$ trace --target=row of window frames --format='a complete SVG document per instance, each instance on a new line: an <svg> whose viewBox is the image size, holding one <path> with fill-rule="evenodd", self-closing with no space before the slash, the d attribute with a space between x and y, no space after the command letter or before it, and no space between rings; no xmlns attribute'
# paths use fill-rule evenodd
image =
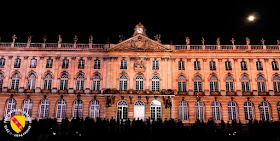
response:
<svg viewBox="0 0 280 141"><path fill-rule="evenodd" d="M213 76L210 79L210 92L218 92L218 85L217 78ZM83 81L84 76L81 74L77 76L76 85L76 90L84 90L84 79ZM68 77L66 74L61 76L60 85L60 90L67 90L68 88ZM160 91L160 84L159 77L155 75L152 79L152 91ZM34 74L30 74L28 78L27 89L35 89L35 85L36 77ZM52 80L52 76L49 74L47 74L44 81L44 89L49 90L51 90ZM144 90L144 85L143 76L137 76L136 79L136 90ZM126 76L122 76L120 77L119 86L119 90L127 90L127 78ZM242 92L250 92L249 82L245 80L250 80L245 76L241 79L245 82L241 82L242 88ZM264 78L260 76L257 78L259 82L257 82L259 92L265 92L266 90L265 82L263 82ZM230 80L233 80L230 76L225 79L230 82L226 82L226 92L234 92L234 83ZM97 75L95 75L94 78L92 85L92 90L100 90L100 77ZM273 83L275 92L280 92L280 81L279 83L280 78L276 75L273 79L274 81ZM181 92L186 92L186 82L182 81L178 81L178 91ZM194 83L194 91L197 92L202 92L202 82L196 81ZM11 84L11 89L18 89L19 81L19 79L12 79ZM3 79L0 79L0 87L3 83ZM180 77L177 79L181 80L185 80L187 79L183 78ZM17 75L12 77L14 78L19 78L19 75L14 74ZM195 78L195 80L201 80L201 78Z"/></svg>
<svg viewBox="0 0 280 141"><path fill-rule="evenodd" d="M62 68L67 69L69 66L69 61L68 59L64 59L63 61L62 59ZM84 69L85 67L85 60L81 59L78 62L78 68L80 69ZM37 59L31 59L30 62L30 68L36 68L37 64ZM20 68L21 64L21 59L17 58L14 63L14 68ZM53 59L47 59L46 66L46 68L52 68L53 64ZM100 60L96 59L95 61L94 59L94 69L100 69ZM0 68L3 68L5 65L5 60L6 59L2 58L0 60Z"/></svg>
<svg viewBox="0 0 280 141"><path fill-rule="evenodd" d="M274 61L271 62L272 70L276 70L278 71L279 69L278 62ZM212 70L216 70L216 62L214 61L210 61L209 64L209 69ZM179 61L178 64L178 69L181 70L185 70L185 65L184 61ZM199 70L201 69L200 62L201 61L195 61L194 64L194 70ZM232 70L232 66L230 61L226 61L225 64L225 69L228 70ZM245 61L241 61L243 62L240 62L241 70L247 70L247 63ZM258 70L263 70L263 66L261 61L257 61L256 64L257 71Z"/></svg>
<svg viewBox="0 0 280 141"><path fill-rule="evenodd" d="M45 99L42 99L40 103L39 114L39 118L48 118L49 108L49 104L50 104L49 100ZM94 119L99 117L99 111L100 107L99 102L98 100L92 100L90 103L90 110L89 117ZM57 107L56 118L65 118L66 106L66 102L64 99L60 99L57 103ZM80 100L75 100L74 102L73 113L73 117L76 118L78 114L79 119L80 118L82 118L82 114L83 102ZM23 110L29 114L31 117L32 115L33 101L30 99L25 99L23 102ZM15 99L11 99L13 98L7 100L6 113L8 113L12 110L16 108L16 103ZM78 113L76 112L79 111Z"/></svg>
<svg viewBox="0 0 280 141"><path fill-rule="evenodd" d="M36 78L35 74L30 74L28 78L27 85L27 89L32 90L36 89L35 88ZM67 90L68 88L68 75L64 74L61 76L60 85L60 90ZM77 76L76 85L76 90L84 90L84 76L81 74ZM52 86L52 76L49 74L48 73L45 77L44 84L44 89L47 90L51 90ZM11 85L11 89L18 89L19 85L19 78L21 77L17 73L12 76ZM92 90L100 90L100 77L99 75L95 75L93 78L92 85ZM0 79L0 88L2 88L3 80L4 79Z"/></svg>
<svg viewBox="0 0 280 141"><path fill-rule="evenodd" d="M262 101L259 106L260 110L260 114L261 120L270 120L270 110L269 103L266 101ZM212 115L212 119L215 120L221 120L221 111L222 113L220 102L216 101L215 101L211 103ZM249 101L246 101L244 104L245 120L253 120L254 118L254 112L253 107L254 109L253 103ZM188 120L188 103L185 101L181 101L179 104L178 109L179 107L179 119L182 120ZM195 103L195 114L196 120L204 120L204 108L205 106L203 102L201 101L199 101ZM237 114L238 108L236 103L232 101L228 103L228 116L229 120L237 120ZM278 117L280 121L280 102L278 102L277 105Z"/></svg>

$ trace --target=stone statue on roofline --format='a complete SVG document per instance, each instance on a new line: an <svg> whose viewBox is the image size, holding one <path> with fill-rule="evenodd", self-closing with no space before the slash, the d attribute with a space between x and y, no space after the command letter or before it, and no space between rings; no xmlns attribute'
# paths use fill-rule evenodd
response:
<svg viewBox="0 0 280 141"><path fill-rule="evenodd" d="M235 45L235 41L233 37L230 41L232 42L232 45Z"/></svg>
<svg viewBox="0 0 280 141"><path fill-rule="evenodd" d="M246 45L250 45L250 41L249 37L244 38L246 39Z"/></svg>
<svg viewBox="0 0 280 141"><path fill-rule="evenodd" d="M189 37L186 37L186 45L189 45L190 44L190 40Z"/></svg>
<svg viewBox="0 0 280 141"><path fill-rule="evenodd" d="M27 43L31 43L32 38L31 34L28 38L28 39Z"/></svg>
<svg viewBox="0 0 280 141"><path fill-rule="evenodd" d="M202 45L205 45L205 40L203 36L202 38L201 42L202 40Z"/></svg>
<svg viewBox="0 0 280 141"><path fill-rule="evenodd" d="M58 41L59 44L62 43L62 39L61 35L58 35L59 40Z"/></svg>
<svg viewBox="0 0 280 141"><path fill-rule="evenodd" d="M216 42L218 46L219 44L220 46L220 37L218 37Z"/></svg>
<svg viewBox="0 0 280 141"><path fill-rule="evenodd" d="M78 39L77 35L75 35L73 39L75 44L76 42L77 44Z"/></svg>
<svg viewBox="0 0 280 141"><path fill-rule="evenodd" d="M17 38L15 34L12 36L13 42L14 44L15 42L15 41Z"/></svg>
<svg viewBox="0 0 280 141"><path fill-rule="evenodd" d="M93 43L93 36L91 34L89 37L89 43Z"/></svg>
<svg viewBox="0 0 280 141"><path fill-rule="evenodd" d="M277 45L280 45L280 40L277 40Z"/></svg>
<svg viewBox="0 0 280 141"><path fill-rule="evenodd" d="M262 40L259 41L261 41L263 45L265 45L265 41L262 37Z"/></svg>
<svg viewBox="0 0 280 141"><path fill-rule="evenodd" d="M161 42L160 38L161 40L161 35L160 34L156 34L155 39L156 41L160 43Z"/></svg>
<svg viewBox="0 0 280 141"><path fill-rule="evenodd" d="M43 42L46 43L47 39L46 34L43 38Z"/></svg>

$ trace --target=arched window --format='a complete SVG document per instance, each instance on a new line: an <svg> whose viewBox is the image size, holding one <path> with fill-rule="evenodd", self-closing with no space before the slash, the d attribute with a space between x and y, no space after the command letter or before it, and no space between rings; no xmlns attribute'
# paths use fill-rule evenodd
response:
<svg viewBox="0 0 280 141"><path fill-rule="evenodd" d="M226 82L226 92L234 92L234 82L232 77L231 76L227 76L225 80Z"/></svg>
<svg viewBox="0 0 280 141"><path fill-rule="evenodd" d="M215 120L221 120L221 112L220 108L221 110L220 103L221 102L215 101L211 103L212 111L212 119Z"/></svg>
<svg viewBox="0 0 280 141"><path fill-rule="evenodd" d="M60 80L60 90L67 90L68 88L68 75L64 73L64 74L61 75Z"/></svg>
<svg viewBox="0 0 280 141"><path fill-rule="evenodd" d="M96 73L93 77L92 88L92 90L100 90L100 85L101 79L99 75L97 74Z"/></svg>
<svg viewBox="0 0 280 141"><path fill-rule="evenodd" d="M12 76L11 85L11 89L13 89L17 90L19 86L20 75L18 73L14 73Z"/></svg>
<svg viewBox="0 0 280 141"><path fill-rule="evenodd" d="M277 108L278 116L278 120L280 120L280 102L277 102Z"/></svg>
<svg viewBox="0 0 280 141"><path fill-rule="evenodd" d="M63 99L59 99L57 102L56 117L58 119L64 119L66 116L66 101Z"/></svg>
<svg viewBox="0 0 280 141"><path fill-rule="evenodd" d="M30 90L34 90L35 89L36 79L36 75L32 73L32 75L31 73L28 77L27 89Z"/></svg>
<svg viewBox="0 0 280 141"><path fill-rule="evenodd" d="M44 90L51 90L52 86L52 78L53 78L51 74L50 75L49 73L45 75L44 82Z"/></svg>
<svg viewBox="0 0 280 141"><path fill-rule="evenodd" d="M136 78L136 91L139 91L137 90L142 91L144 90L144 77L142 75L138 75Z"/></svg>
<svg viewBox="0 0 280 141"><path fill-rule="evenodd" d="M195 76L194 79L194 92L202 92L202 78L199 76Z"/></svg>
<svg viewBox="0 0 280 141"><path fill-rule="evenodd" d="M40 103L39 116L40 119L44 119L48 118L49 112L49 103L50 105L49 100L45 99L42 99Z"/></svg>
<svg viewBox="0 0 280 141"><path fill-rule="evenodd" d="M23 112L24 110L27 114L28 112L28 114L31 118L32 114L33 101L32 100L28 98L29 99L25 99L23 102Z"/></svg>
<svg viewBox="0 0 280 141"><path fill-rule="evenodd" d="M3 85L4 76L1 72L0 74L0 89L2 89Z"/></svg>
<svg viewBox="0 0 280 141"><path fill-rule="evenodd" d="M179 76L178 79L178 91L181 92L186 92L186 78L183 76Z"/></svg>
<svg viewBox="0 0 280 141"><path fill-rule="evenodd" d="M265 78L261 76L258 76L257 78L258 92L266 92Z"/></svg>
<svg viewBox="0 0 280 141"><path fill-rule="evenodd" d="M237 120L237 106L235 102L232 101L228 103L228 114L229 120Z"/></svg>
<svg viewBox="0 0 280 141"><path fill-rule="evenodd" d="M155 93L155 91L159 92L160 90L160 78L157 76L153 76L152 79L152 91L154 91Z"/></svg>
<svg viewBox="0 0 280 141"><path fill-rule="evenodd" d="M16 109L16 100L13 98L9 98L6 102L6 114L7 114L11 111ZM16 114L14 112L13 111L12 115Z"/></svg>
<svg viewBox="0 0 280 141"><path fill-rule="evenodd" d="M218 92L218 80L216 76L211 76L210 79L210 92Z"/></svg>
<svg viewBox="0 0 280 141"><path fill-rule="evenodd" d="M261 102L259 106L260 110L260 114L261 120L265 121L270 120L270 112L269 103L266 101L262 101L264 102Z"/></svg>
<svg viewBox="0 0 280 141"><path fill-rule="evenodd" d="M117 105L117 120L122 121L123 120L127 120L128 116L128 103L126 101L122 100L118 102Z"/></svg>
<svg viewBox="0 0 280 141"><path fill-rule="evenodd" d="M253 103L249 101L246 101L244 104L244 110L245 116L245 120L253 120L254 119L253 108Z"/></svg>
<svg viewBox="0 0 280 141"><path fill-rule="evenodd" d="M204 119L204 103L200 101L199 101L195 103L195 118L196 120L200 120L203 121Z"/></svg>
<svg viewBox="0 0 280 141"><path fill-rule="evenodd" d="M128 86L126 85L128 85L127 82L127 77L124 75L122 75L119 80L119 90L124 91L126 91Z"/></svg>
<svg viewBox="0 0 280 141"><path fill-rule="evenodd" d="M83 111L83 101L81 100L76 100L74 101L73 112L73 117L76 118L82 119Z"/></svg>
<svg viewBox="0 0 280 141"><path fill-rule="evenodd" d="M150 106L152 106L150 108L151 120L156 121L157 121L161 120L162 112L161 105L160 101L156 100L154 100L152 101Z"/></svg>
<svg viewBox="0 0 280 141"><path fill-rule="evenodd" d="M273 79L274 92L280 92L280 78L278 76L274 76Z"/></svg>
<svg viewBox="0 0 280 141"><path fill-rule="evenodd" d="M135 102L134 105L134 119L139 120L140 120L144 121L145 117L145 103L141 100L139 100Z"/></svg>
<svg viewBox="0 0 280 141"><path fill-rule="evenodd" d="M95 119L95 120L99 117L100 105L98 104L100 104L98 100L92 100L90 103L90 113L89 117Z"/></svg>
<svg viewBox="0 0 280 141"><path fill-rule="evenodd" d="M186 101L182 101L178 103L180 104L178 106L179 116L179 120L182 120L180 121L184 120L188 120L188 106Z"/></svg>
<svg viewBox="0 0 280 141"><path fill-rule="evenodd" d="M84 80L85 78L83 74L79 74L76 78L76 90L84 90Z"/></svg>
<svg viewBox="0 0 280 141"><path fill-rule="evenodd" d="M243 92L250 92L250 82L248 77L247 76L243 76L241 79L242 91Z"/></svg>

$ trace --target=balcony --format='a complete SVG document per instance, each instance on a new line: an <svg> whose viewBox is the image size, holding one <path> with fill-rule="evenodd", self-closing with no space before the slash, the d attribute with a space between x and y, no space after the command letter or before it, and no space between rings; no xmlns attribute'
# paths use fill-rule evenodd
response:
<svg viewBox="0 0 280 141"><path fill-rule="evenodd" d="M64 94L68 93L68 90L58 90L58 93Z"/></svg>
<svg viewBox="0 0 280 141"><path fill-rule="evenodd" d="M27 93L34 93L36 91L33 89L25 89L24 92Z"/></svg>
<svg viewBox="0 0 280 141"><path fill-rule="evenodd" d="M220 96L220 92L210 92L210 95L213 96Z"/></svg>
<svg viewBox="0 0 280 141"><path fill-rule="evenodd" d="M226 92L226 95L229 96L236 96L237 95L236 92Z"/></svg>
<svg viewBox="0 0 280 141"><path fill-rule="evenodd" d="M180 92L179 90L178 95L187 95L187 92Z"/></svg>
<svg viewBox="0 0 280 141"><path fill-rule="evenodd" d="M259 92L258 95L261 96L269 96L269 93L267 92Z"/></svg>
<svg viewBox="0 0 280 141"><path fill-rule="evenodd" d="M101 91L99 90L91 90L91 94L101 94Z"/></svg>
<svg viewBox="0 0 280 141"><path fill-rule="evenodd" d="M204 96L204 92L194 92L194 95L197 96Z"/></svg>
<svg viewBox="0 0 280 141"><path fill-rule="evenodd" d="M8 92L13 93L17 93L18 91L18 89L8 89Z"/></svg>
<svg viewBox="0 0 280 141"><path fill-rule="evenodd" d="M242 95L245 96L253 96L253 92L242 92Z"/></svg>
<svg viewBox="0 0 280 141"><path fill-rule="evenodd" d="M77 94L83 94L84 92L84 90L75 90L74 93Z"/></svg>
<svg viewBox="0 0 280 141"><path fill-rule="evenodd" d="M41 90L41 93L51 93L51 90Z"/></svg>

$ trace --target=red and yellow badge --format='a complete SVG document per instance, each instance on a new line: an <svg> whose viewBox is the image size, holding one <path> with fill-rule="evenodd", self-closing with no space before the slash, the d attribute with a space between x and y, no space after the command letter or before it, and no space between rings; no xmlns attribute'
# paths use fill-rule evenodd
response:
<svg viewBox="0 0 280 141"><path fill-rule="evenodd" d="M25 116L11 116L10 121L11 128L17 133L19 133L24 129L25 125Z"/></svg>

